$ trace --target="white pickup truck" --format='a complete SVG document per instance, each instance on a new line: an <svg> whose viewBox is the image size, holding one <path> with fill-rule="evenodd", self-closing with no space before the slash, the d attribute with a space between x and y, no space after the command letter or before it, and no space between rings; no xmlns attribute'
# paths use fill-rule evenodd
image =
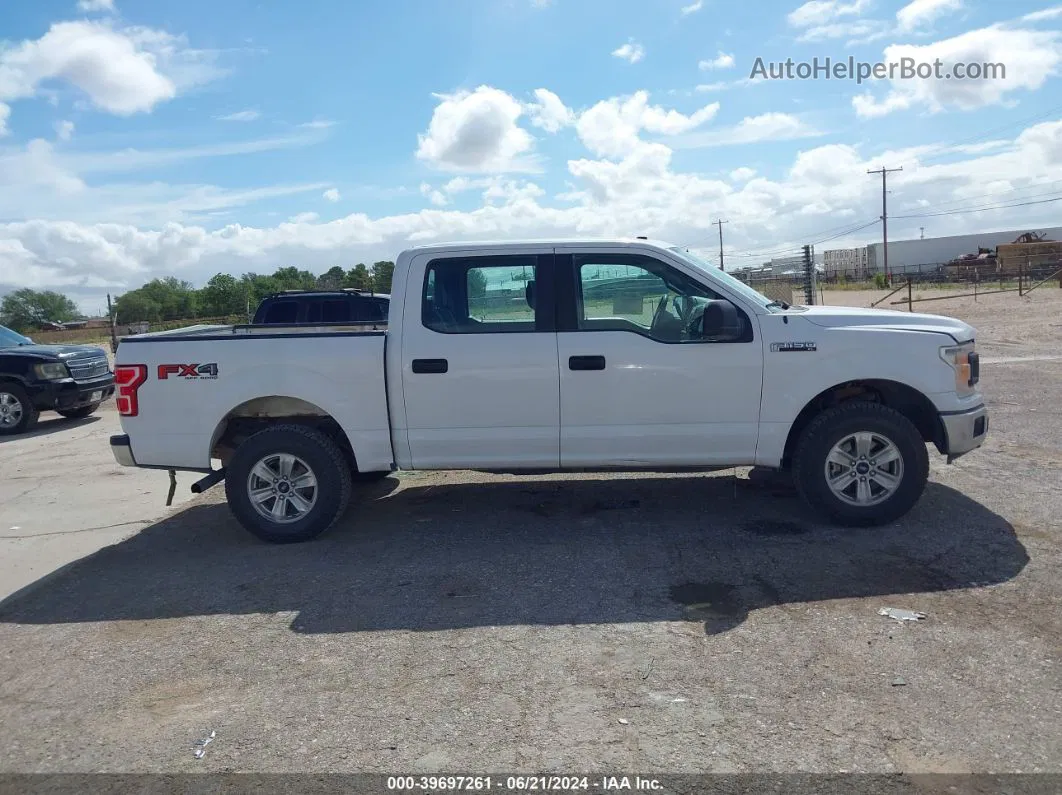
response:
<svg viewBox="0 0 1062 795"><path fill-rule="evenodd" d="M773 301L680 247L639 238L627 240L437 244L404 251L396 261L387 330L337 326L198 327L125 338L118 347L115 372L123 434L110 439L120 465L203 472L196 493L224 479L230 510L251 533L273 542L304 541L324 531L344 513L354 483L410 469L460 469L513 472L580 470L701 470L750 465L788 471L807 503L840 525L873 525L896 520L918 501L928 477L927 442L951 460L981 445L988 430L972 327L952 318L873 309L791 306Z"/></svg>

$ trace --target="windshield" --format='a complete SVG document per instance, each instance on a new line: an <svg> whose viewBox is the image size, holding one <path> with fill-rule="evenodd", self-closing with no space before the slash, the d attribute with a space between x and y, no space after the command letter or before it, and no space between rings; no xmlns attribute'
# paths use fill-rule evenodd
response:
<svg viewBox="0 0 1062 795"><path fill-rule="evenodd" d="M5 327L0 326L0 348L32 344L31 340Z"/></svg>
<svg viewBox="0 0 1062 795"><path fill-rule="evenodd" d="M740 280L723 270L693 254L689 250L674 246L671 250L685 260L699 269L722 281L733 290L758 306L763 307L771 311L779 311L781 308L778 303L773 301Z"/></svg>

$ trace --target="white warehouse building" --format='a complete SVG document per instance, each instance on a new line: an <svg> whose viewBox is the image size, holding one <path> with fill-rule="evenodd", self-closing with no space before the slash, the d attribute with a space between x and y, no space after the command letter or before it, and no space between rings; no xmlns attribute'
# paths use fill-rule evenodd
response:
<svg viewBox="0 0 1062 795"><path fill-rule="evenodd" d="M866 276L868 263L868 253L867 246L855 248L828 250L823 253L823 262L826 276L843 274L847 277L856 278L862 278Z"/></svg>
<svg viewBox="0 0 1062 795"><path fill-rule="evenodd" d="M1027 232L1043 233L1048 240L1062 241L1062 227L1051 227L989 232L934 238L888 241L888 269L894 273L901 273L907 270L917 270L919 266L942 264L967 254L976 254L979 248L995 249L1000 244L1011 243ZM884 268L882 252L883 244L879 242L867 245L867 268L869 273L883 272Z"/></svg>

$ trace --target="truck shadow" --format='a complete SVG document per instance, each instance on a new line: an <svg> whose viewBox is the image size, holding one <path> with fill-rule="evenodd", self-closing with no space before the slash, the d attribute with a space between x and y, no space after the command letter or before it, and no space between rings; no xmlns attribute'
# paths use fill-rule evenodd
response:
<svg viewBox="0 0 1062 795"><path fill-rule="evenodd" d="M0 603L0 622L47 624L297 611L290 628L302 634L387 630L429 631L482 626L691 621L713 634L738 626L756 608L837 599L941 591L1002 582L1017 576L1029 559L1007 521L951 488L931 483L919 505L905 519L885 528L850 530L824 526L794 497L723 477L577 479L533 479L420 486L412 479L395 492L395 479L364 489L344 520L315 543L275 547L257 541L240 529L224 504L194 504L121 542L74 563Z"/></svg>

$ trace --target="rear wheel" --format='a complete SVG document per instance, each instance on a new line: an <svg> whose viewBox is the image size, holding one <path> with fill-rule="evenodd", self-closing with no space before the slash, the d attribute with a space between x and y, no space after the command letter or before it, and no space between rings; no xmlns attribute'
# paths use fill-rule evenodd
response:
<svg viewBox="0 0 1062 795"><path fill-rule="evenodd" d="M337 444L326 435L313 429L297 425L278 425L253 434L238 447L226 469L225 488L230 509L244 527L259 538L272 543L292 543L310 540L328 529L345 512L351 492L351 475L349 465Z"/></svg>
<svg viewBox="0 0 1062 795"><path fill-rule="evenodd" d="M925 443L916 427L902 414L884 405L866 402L850 402L827 410L813 419L801 436L794 459L794 480L803 498L814 508L841 524L851 526L872 526L894 521L908 512L922 495L928 476L928 455Z"/></svg>
<svg viewBox="0 0 1062 795"><path fill-rule="evenodd" d="M101 404L99 402L73 409L58 411L57 413L64 417L72 419L79 419L87 417L96 411Z"/></svg>
<svg viewBox="0 0 1062 795"><path fill-rule="evenodd" d="M39 412L33 405L24 389L16 384L5 383L0 385L0 435L14 435L28 431L35 425L39 416Z"/></svg>

